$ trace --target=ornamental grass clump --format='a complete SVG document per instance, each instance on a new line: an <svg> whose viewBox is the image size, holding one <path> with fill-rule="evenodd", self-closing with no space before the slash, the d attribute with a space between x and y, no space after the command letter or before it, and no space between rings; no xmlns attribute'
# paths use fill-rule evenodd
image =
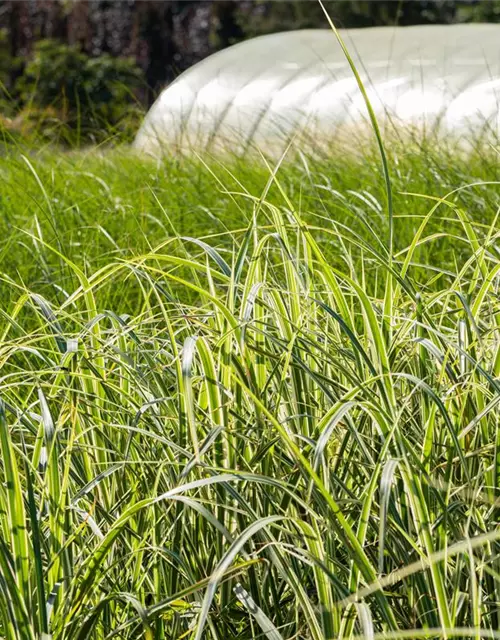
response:
<svg viewBox="0 0 500 640"><path fill-rule="evenodd" d="M31 247L34 273L10 252L2 254L2 306L0 322L0 635L8 640L46 638L57 640L203 638L470 638L498 638L500 581L498 550L500 350L499 243L496 184L469 184L443 192L434 166L436 191L410 195L412 176L431 168L424 163L394 170L398 186L390 226L376 190L380 177L374 172L372 186L355 190L360 173L351 172L351 187L340 190L305 164L304 175L315 195L303 200L299 189L291 197L289 168L270 168L265 187L252 193L242 182L225 190L220 167L197 166L212 175L213 192L240 211L236 226L192 237L171 226L163 241L135 252L121 247L118 227L110 254L92 256L99 246L66 240L72 213L65 218L51 199L52 184L41 178L33 163L26 170L44 191L31 223L12 226L11 247Z"/></svg>

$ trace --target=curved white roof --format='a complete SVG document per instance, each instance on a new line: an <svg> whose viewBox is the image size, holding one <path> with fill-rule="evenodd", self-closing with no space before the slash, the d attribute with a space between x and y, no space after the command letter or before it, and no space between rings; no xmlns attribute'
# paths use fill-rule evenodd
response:
<svg viewBox="0 0 500 640"><path fill-rule="evenodd" d="M292 135L303 134L313 143L358 129L368 121L366 108L352 72L333 32L329 30L302 30L258 37L235 45L213 55L189 69L164 90L147 115L136 137L135 146L146 151L229 148L238 153L253 145L265 150L281 150ZM498 134L500 118L500 25L471 24L436 26L392 27L345 30L340 32L356 64L379 119L401 131L401 125L416 124L419 129L433 127L460 135L477 134L485 128Z"/></svg>

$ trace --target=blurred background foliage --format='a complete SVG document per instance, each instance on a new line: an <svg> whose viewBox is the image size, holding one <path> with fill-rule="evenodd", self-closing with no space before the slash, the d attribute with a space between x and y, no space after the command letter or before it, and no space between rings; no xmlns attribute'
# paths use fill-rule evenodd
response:
<svg viewBox="0 0 500 640"><path fill-rule="evenodd" d="M160 89L191 65L214 52L249 37L284 30L327 26L321 6L314 0L182 0L0 0L0 133L7 139L37 134L44 139L72 144L128 139L132 136L144 111L152 102ZM326 0L325 5L338 26L354 28L381 25L405 25L480 21L495 22L500 21L500 0Z"/></svg>

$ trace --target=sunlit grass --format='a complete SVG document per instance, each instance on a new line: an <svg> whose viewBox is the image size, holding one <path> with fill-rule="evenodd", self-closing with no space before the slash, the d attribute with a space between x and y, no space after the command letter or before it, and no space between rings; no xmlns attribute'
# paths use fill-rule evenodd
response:
<svg viewBox="0 0 500 640"><path fill-rule="evenodd" d="M494 151L466 158L396 147L387 151L394 198L393 252L389 253L385 188L376 154L283 164L277 173L264 162L166 161L160 165L125 152L28 155L9 152L0 160L2 217L0 351L1 445L0 526L0 636L10 640L51 636L56 640L168 638L258 638L277 639L499 637L499 452L500 350L498 160ZM389 269L392 285L390 305L383 303Z"/></svg>

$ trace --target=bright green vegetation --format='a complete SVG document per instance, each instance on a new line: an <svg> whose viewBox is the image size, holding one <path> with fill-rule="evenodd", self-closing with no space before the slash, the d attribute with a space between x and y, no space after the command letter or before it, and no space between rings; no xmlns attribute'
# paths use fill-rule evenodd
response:
<svg viewBox="0 0 500 640"><path fill-rule="evenodd" d="M55 640L227 639L440 638L497 638L500 625L500 431L500 285L498 159L494 152L465 159L434 150L419 152L391 149L388 156L393 185L394 217L390 226L379 157L348 158L333 153L330 159L283 164L276 173L263 163L171 161L158 165L126 153L29 154L9 152L1 159L0 340L0 637L10 640L51 637ZM393 231L393 252L388 251L389 231Z"/></svg>

